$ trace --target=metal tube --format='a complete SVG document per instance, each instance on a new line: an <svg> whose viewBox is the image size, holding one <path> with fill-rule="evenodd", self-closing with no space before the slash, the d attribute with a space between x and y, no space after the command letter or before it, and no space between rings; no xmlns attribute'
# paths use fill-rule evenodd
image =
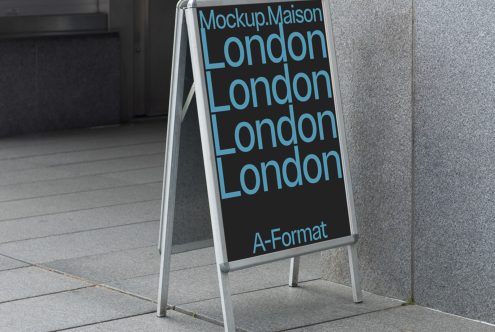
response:
<svg viewBox="0 0 495 332"><path fill-rule="evenodd" d="M170 93L170 103L164 171L164 183L163 187L160 238L161 260L160 274L158 296L157 315L160 317L166 316L170 268L173 234L173 228L179 155L180 140L181 116L184 85L185 63L185 53L187 50L187 43L185 29L184 11L180 9L176 9L176 16L173 58L172 77Z"/></svg>
<svg viewBox="0 0 495 332"><path fill-rule="evenodd" d="M230 289L228 273L222 271L217 263L217 270L218 274L220 291L222 308L224 323L224 330L227 332L233 332L236 330L235 325L234 314Z"/></svg>
<svg viewBox="0 0 495 332"><path fill-rule="evenodd" d="M295 258L291 258L290 264L289 281L289 286L292 287L297 287L298 285L299 269L300 261L300 257L293 257Z"/></svg>
<svg viewBox="0 0 495 332"><path fill-rule="evenodd" d="M362 292L359 271L356 244L351 245L347 246L349 259L350 271L352 287L353 299L354 303L360 303L363 301L362 296Z"/></svg>

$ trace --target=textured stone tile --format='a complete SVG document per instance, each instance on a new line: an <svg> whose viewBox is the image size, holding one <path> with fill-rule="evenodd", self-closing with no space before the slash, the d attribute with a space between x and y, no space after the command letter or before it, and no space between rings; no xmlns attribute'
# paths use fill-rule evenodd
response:
<svg viewBox="0 0 495 332"><path fill-rule="evenodd" d="M28 183L36 181L44 181L53 180L78 176L96 175L121 171L142 169L143 168L157 167L163 165L163 154L158 154L117 159L91 162L50 167L39 168L27 170L4 172L0 174L0 185L7 185L23 183Z"/></svg>
<svg viewBox="0 0 495 332"><path fill-rule="evenodd" d="M68 328L141 314L153 312L156 308L153 303L102 288L96 287L60 293L0 304L0 330L5 331L49 331Z"/></svg>
<svg viewBox="0 0 495 332"><path fill-rule="evenodd" d="M170 278L170 290L168 303L175 305L205 300L217 297L219 297L219 293L217 273L215 265L208 265L199 267L173 271ZM289 264L288 260L276 262L230 273L231 287L232 293L240 293L284 285L288 283ZM152 299L156 298L158 286L158 275L151 275L123 280L119 280L107 283L113 287ZM321 278L320 263L320 254L313 254L302 258L300 270L300 280L309 280Z"/></svg>
<svg viewBox="0 0 495 332"><path fill-rule="evenodd" d="M418 306L402 306L404 307L395 308L348 318L293 330L289 331L322 332L366 332L370 331L393 332L412 331L435 332L441 331L460 332L468 331L477 332L491 332L495 331L495 327L459 317L446 314Z"/></svg>
<svg viewBox="0 0 495 332"><path fill-rule="evenodd" d="M162 184L160 183L145 185L138 185L86 192L52 196L0 203L0 221L30 217L93 208L148 200L159 199L161 195Z"/></svg>
<svg viewBox="0 0 495 332"><path fill-rule="evenodd" d="M155 167L130 171L114 173L109 173L104 175L105 178L115 179L117 180L124 181L135 184L155 182L163 182L163 172L164 168L162 164L161 166Z"/></svg>
<svg viewBox="0 0 495 332"><path fill-rule="evenodd" d="M23 170L1 172L0 177L0 186L7 185L22 183L27 183L35 181L43 181L71 177L71 173L63 169L55 168L49 168L38 168Z"/></svg>
<svg viewBox="0 0 495 332"><path fill-rule="evenodd" d="M83 176L85 177L65 178L56 180L36 182L7 185L0 185L0 202L11 201L34 198L39 198L45 196L50 196L85 191L116 187L128 184L127 182L121 180L113 179L102 176Z"/></svg>
<svg viewBox="0 0 495 332"><path fill-rule="evenodd" d="M78 279L68 277L61 274L38 268L39 267L26 267L5 271L0 271L0 299L0 303L15 300L75 289L91 285Z"/></svg>
<svg viewBox="0 0 495 332"><path fill-rule="evenodd" d="M23 162L46 166L55 166L85 162L106 160L115 159L160 153L164 154L165 148L165 142L154 143L136 144L128 146L122 146L89 150L67 152L45 155L21 159Z"/></svg>
<svg viewBox="0 0 495 332"><path fill-rule="evenodd" d="M11 160L1 160L0 158L0 169L3 171L10 171L23 170L35 168L39 167L40 166L33 163L23 160L15 160L17 159Z"/></svg>
<svg viewBox="0 0 495 332"><path fill-rule="evenodd" d="M115 280L128 279L136 277L152 275L157 280L160 266L160 257L156 246L126 250L65 260L55 261L44 264L44 265L59 271L82 277L86 279L95 281L100 283ZM171 271L173 271L211 264L215 262L213 247L186 252L172 255Z"/></svg>
<svg viewBox="0 0 495 332"><path fill-rule="evenodd" d="M89 230L137 223L149 221L157 221L160 216L160 200L153 200L153 201L133 203L97 208L86 210L61 213L53 215L33 217L0 222L0 243L23 240Z"/></svg>
<svg viewBox="0 0 495 332"><path fill-rule="evenodd" d="M477 0L467 2L458 0L435 2L420 0L415 2L416 19L415 96L415 158L416 164L415 189L415 299L417 303L455 314L495 323L495 165L495 119L493 111L495 107L495 63L492 58L495 51L495 38L493 26L495 14L495 3Z"/></svg>
<svg viewBox="0 0 495 332"><path fill-rule="evenodd" d="M109 322L102 323L68 330L75 332L98 332L96 331L107 332L136 331L159 332L195 332L200 331L208 332L217 331L219 332L224 331L223 327L186 315L173 311L167 311L167 318L158 318L154 313L116 320Z"/></svg>
<svg viewBox="0 0 495 332"><path fill-rule="evenodd" d="M162 166L164 162L164 152L160 152L156 154L140 156L129 157L104 161L99 161L67 165L63 165L56 168L60 168L70 172L75 176L79 176L93 174L111 173L116 171L133 170L144 168L146 168Z"/></svg>
<svg viewBox="0 0 495 332"><path fill-rule="evenodd" d="M0 256L0 271L14 269L22 267L27 266L27 264L23 262L1 255Z"/></svg>
<svg viewBox="0 0 495 332"><path fill-rule="evenodd" d="M121 146L131 146L135 144L154 143L165 141L166 123L163 119L153 119L155 120L115 126L73 130L46 132L13 137L2 138L0 146L0 159L13 159L26 158L51 154L65 153L86 150L91 150L102 149Z"/></svg>
<svg viewBox="0 0 495 332"><path fill-rule="evenodd" d="M361 235L358 247L363 287L371 292L404 299L411 295L411 204L412 190L411 185L412 141L411 106L412 22L411 1L372 0L364 2L360 1L332 0L331 4L343 108L352 182L358 226ZM332 250L325 255L326 278L337 282L348 283L348 268L345 250Z"/></svg>
<svg viewBox="0 0 495 332"><path fill-rule="evenodd" d="M92 175L77 177L72 177L47 181L25 183L0 186L0 202L39 197L65 194L83 191L87 191L105 189L133 184L144 184L154 182L160 182L162 179L163 166L153 168L147 168L136 170L113 173L108 173L101 175Z"/></svg>
<svg viewBox="0 0 495 332"><path fill-rule="evenodd" d="M383 309L400 306L401 302L368 293L364 293L363 303L355 305L352 301L352 292L349 287L322 280L301 283L300 287L294 288L286 286L267 289L236 295L232 298L237 326L250 331L278 331L352 316ZM222 322L222 315L220 299L214 299L180 306L186 310L204 315Z"/></svg>
<svg viewBox="0 0 495 332"><path fill-rule="evenodd" d="M80 257L134 248L145 247L151 246L156 244L158 237L158 222L147 222L149 223L136 224L70 234L61 235L29 240L14 242L0 245L0 253L32 263L41 263L50 261Z"/></svg>

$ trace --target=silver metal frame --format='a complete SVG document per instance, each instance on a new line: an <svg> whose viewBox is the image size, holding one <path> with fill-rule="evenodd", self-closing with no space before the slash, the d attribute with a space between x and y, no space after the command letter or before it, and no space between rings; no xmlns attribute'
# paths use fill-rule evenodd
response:
<svg viewBox="0 0 495 332"><path fill-rule="evenodd" d="M184 10L176 8L176 16L171 81L170 92L169 111L166 146L162 200L161 219L159 245L161 253L161 263L158 296L157 315L160 317L166 316L172 245L172 241L178 168L180 141L180 133L182 117L182 104L184 88L185 63L184 59L187 51L186 28L184 18Z"/></svg>
<svg viewBox="0 0 495 332"><path fill-rule="evenodd" d="M345 138L345 134L337 72L336 57L334 49L333 35L329 27L331 20L328 0L321 0L326 24L326 34L329 51L330 64L339 139L340 144L342 167L344 171L344 180L348 207L351 236L336 239L281 251L229 262L227 255L218 183L213 141L211 134L211 124L209 120L210 111L207 99L206 82L204 72L202 48L200 43L199 26L197 15L197 8L213 6L244 4L288 2L280 0L258 0L246 2L246 0L190 0L187 5L186 16L191 49L196 49L191 56L197 96L198 111L206 172L208 193L213 229L213 233L217 262L224 273L266 263L342 246L355 244L357 240L357 225L355 220L354 209Z"/></svg>
<svg viewBox="0 0 495 332"><path fill-rule="evenodd" d="M206 80L204 72L202 47L200 41L197 8L213 6L290 2L299 0L181 0L177 5L170 104L167 138L159 248L161 252L161 265L157 315L166 316L174 215L175 196L181 123L194 93L196 97L206 177L215 251L225 329L227 331L235 331L234 317L228 276L229 272L279 260L291 258L289 285L293 287L297 286L299 269L300 256L311 253L338 247L347 246L348 251L354 303L362 302L362 294L359 275L356 243L358 239L358 233L354 210L354 205L346 145L344 121L343 117L330 9L329 0L302 0L306 1L321 1L323 10L336 114L342 166L344 170L344 180L347 202L351 235L336 239L230 262L228 260L221 208L213 141L211 134L210 110L207 99ZM187 28L195 84L190 91L185 105L182 105L184 86L184 76L186 37L184 28Z"/></svg>

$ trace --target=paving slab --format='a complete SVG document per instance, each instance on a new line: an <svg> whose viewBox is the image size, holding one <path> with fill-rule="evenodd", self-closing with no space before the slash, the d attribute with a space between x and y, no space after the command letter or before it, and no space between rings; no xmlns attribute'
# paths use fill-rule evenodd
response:
<svg viewBox="0 0 495 332"><path fill-rule="evenodd" d="M159 165L161 166L149 168L124 172L108 173L104 175L107 178L120 180L138 184L141 183L146 183L154 181L163 181L163 169L164 171L163 165Z"/></svg>
<svg viewBox="0 0 495 332"><path fill-rule="evenodd" d="M133 249L103 254L50 262L43 265L45 266L90 280L101 283L111 281L151 275L158 275L160 266L160 256L156 246ZM214 264L215 258L212 247L172 255L171 268L172 271Z"/></svg>
<svg viewBox="0 0 495 332"><path fill-rule="evenodd" d="M26 266L28 266L29 265L25 263L2 255L0 255L0 271L14 269Z"/></svg>
<svg viewBox="0 0 495 332"><path fill-rule="evenodd" d="M60 179L56 180L37 182L16 184L0 186L0 202L5 202L43 197L64 194L117 187L130 184L128 182L99 175L93 175L81 177Z"/></svg>
<svg viewBox="0 0 495 332"><path fill-rule="evenodd" d="M0 185L6 185L44 181L66 178L77 176L96 175L127 170L133 170L151 167L157 167L164 164L163 152L157 154L142 156L137 156L101 161L97 161L57 166L15 171L2 172L0 175Z"/></svg>
<svg viewBox="0 0 495 332"><path fill-rule="evenodd" d="M74 211L112 205L136 202L161 198L161 194L162 186L161 181L153 184L136 185L85 192L44 197L8 202L4 202L0 203L0 221L23 218L42 215L53 214L70 211Z"/></svg>
<svg viewBox="0 0 495 332"><path fill-rule="evenodd" d="M0 169L4 172L8 171L23 170L35 168L40 167L39 165L29 162L22 160L15 159L13 160L6 159L8 160L1 160L0 158Z"/></svg>
<svg viewBox="0 0 495 332"><path fill-rule="evenodd" d="M168 310L166 318L158 318L154 313L136 316L88 326L68 330L68 331L79 332L110 332L133 331L162 332L196 332L201 331L203 332L224 331L223 327L195 318L191 316L182 314L172 310Z"/></svg>
<svg viewBox="0 0 495 332"><path fill-rule="evenodd" d="M111 127L76 130L64 130L49 132L32 134L8 138L2 138L0 149L1 152L0 159L5 159L24 158L43 155L75 151L100 149L105 148L157 142L165 140L166 128L166 121L161 119L147 123L137 123Z"/></svg>
<svg viewBox="0 0 495 332"><path fill-rule="evenodd" d="M174 271L171 272L170 279L170 283L169 304L176 305L210 299L219 297L219 291L216 267L213 263L212 265L202 266ZM235 294L284 285L288 283L289 267L289 260L282 261L233 272L229 274L233 293ZM128 279L111 281L107 284L113 287L154 300L156 296L158 288L158 274ZM313 254L305 256L301 259L300 273L300 280L304 281L317 279L321 277L320 264L320 254Z"/></svg>
<svg viewBox="0 0 495 332"><path fill-rule="evenodd" d="M4 254L10 257L17 258L30 263L42 263L56 260L72 258L123 250L132 248L147 247L156 244L158 235L158 222L142 223L89 231L48 237L37 239L13 242L0 245L0 254Z"/></svg>
<svg viewBox="0 0 495 332"><path fill-rule="evenodd" d="M132 184L142 184L154 182L162 180L163 166L146 168L135 170L84 176L59 179L45 181L6 185L0 186L0 202L56 195L103 189L107 189Z"/></svg>
<svg viewBox="0 0 495 332"><path fill-rule="evenodd" d="M92 287L48 295L0 304L0 331L50 331L69 328L94 323L152 312L156 309L156 304L117 292L98 287Z"/></svg>
<svg viewBox="0 0 495 332"><path fill-rule="evenodd" d="M411 331L434 332L444 331L455 332L495 332L495 326L486 324L422 307L418 306L404 306L400 307L343 319L292 330L289 331L322 332L369 332L373 331L382 332L398 332Z"/></svg>
<svg viewBox="0 0 495 332"><path fill-rule="evenodd" d="M55 166L94 161L98 161L148 155L160 153L164 154L165 148L165 142L135 144L128 146L121 146L89 150L65 152L52 154L19 159L14 159L16 160L34 164L40 166Z"/></svg>
<svg viewBox="0 0 495 332"><path fill-rule="evenodd" d="M0 303L10 301L31 297L80 288L90 286L90 284L84 281L36 267L30 266L31 267L20 268L12 270L0 271Z"/></svg>
<svg viewBox="0 0 495 332"><path fill-rule="evenodd" d="M164 162L164 152L160 152L155 154L122 158L109 160L74 164L57 166L51 167L53 168L62 169L69 172L74 176L108 173L112 172L128 170L135 170L145 168L162 166Z"/></svg>
<svg viewBox="0 0 495 332"><path fill-rule="evenodd" d="M400 306L403 302L364 292L363 303L353 304L351 288L324 280L302 282L299 287L293 288L286 286L258 290L251 292L236 295L232 297L236 321L236 326L249 331L276 331L305 326L379 310ZM222 314L220 298L178 306L187 311L203 315L222 322Z"/></svg>
<svg viewBox="0 0 495 332"><path fill-rule="evenodd" d="M56 235L102 228L112 227L158 220L160 215L160 200L154 200L150 201L115 205L111 206L91 209L61 213L53 215L39 216L0 222L0 243L10 242Z"/></svg>

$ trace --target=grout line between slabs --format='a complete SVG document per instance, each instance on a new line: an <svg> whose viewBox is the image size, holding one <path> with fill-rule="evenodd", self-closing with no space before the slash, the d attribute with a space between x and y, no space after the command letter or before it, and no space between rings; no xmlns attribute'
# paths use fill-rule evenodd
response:
<svg viewBox="0 0 495 332"><path fill-rule="evenodd" d="M67 289L46 293L19 298L4 301L0 301L0 306L4 304L26 300L37 298L41 297L54 295L69 292L85 289L95 287L96 285L92 284L94 285L90 285L79 287Z"/></svg>
<svg viewBox="0 0 495 332"><path fill-rule="evenodd" d="M150 141L145 141L138 143L131 143L123 145L114 145L95 148L82 149L62 151L52 152L23 156L6 158L0 158L0 161L7 160L15 160L26 159L45 156L49 156L59 154L64 154L81 152L96 151L126 147L131 146L143 145L160 143L164 143L164 140L152 140ZM15 150L16 146L4 149L0 149L0 151L5 150ZM19 147L23 146L29 142L25 142L27 143L22 143L18 145ZM62 136L60 140L64 139ZM1 140L0 143L1 145Z"/></svg>
<svg viewBox="0 0 495 332"><path fill-rule="evenodd" d="M350 319L360 316L362 316L375 313L387 311L392 309L396 309L402 307L402 304L397 306L379 309L361 313L355 314L349 316L332 319L315 323L308 324L295 327L292 327L287 329L283 329L274 331L275 332L285 332L292 331L303 328L316 326L322 324L334 322L343 320Z"/></svg>
<svg viewBox="0 0 495 332"><path fill-rule="evenodd" d="M71 179L71 180L75 179L105 175L122 173L134 171L144 170L161 167L164 165L161 161L160 163L155 165L144 167L131 168L115 171L104 172L98 173L93 173L78 175L74 176L74 175L65 176L61 177L57 177L50 179L22 182L18 182L7 184L0 184L0 188L9 186L22 185L47 182L64 180Z"/></svg>
<svg viewBox="0 0 495 332"><path fill-rule="evenodd" d="M157 180L153 181L140 183L135 183L129 184L131 183L121 185L117 185L95 189L82 190L78 191L48 194L44 195L22 198L6 200L0 200L0 205L3 203L19 202L28 200L45 198L52 197L63 196L82 193L86 193L102 191L131 187L143 186L153 184L162 183L162 180Z"/></svg>
<svg viewBox="0 0 495 332"><path fill-rule="evenodd" d="M0 224L3 222L26 219L31 218L38 217L51 216L77 212L86 211L103 208L113 207L132 204L142 203L156 201L160 201L160 199L149 199L151 200L134 201L115 204L106 205L94 207L64 211L57 212L30 216L23 217L13 218L2 220L0 220Z"/></svg>
<svg viewBox="0 0 495 332"><path fill-rule="evenodd" d="M49 332L67 331L68 330L80 328L90 326L96 325L104 323L126 319L147 315L152 313L155 311L145 311L145 312L116 318L90 323L73 326L65 328L57 329L53 330L49 330Z"/></svg>
<svg viewBox="0 0 495 332"><path fill-rule="evenodd" d="M44 164L33 163L34 165L41 166L36 168L52 168L69 166L81 164L95 163L100 162L118 160L136 158L150 156L158 155L162 155L163 153L161 150L160 152L156 152L146 153L116 157L99 159L85 160L70 162L65 163L49 164L46 165Z"/></svg>
<svg viewBox="0 0 495 332"><path fill-rule="evenodd" d="M88 232L115 228L128 226L135 225L150 223L154 222L158 222L160 220L144 220L146 221L141 221L109 226L99 227L88 229L74 231L54 234L47 235L43 236L26 238L22 239L6 241L7 242L0 242L0 246L6 244L8 244L32 240L44 239L52 237L56 237L60 236L69 235ZM0 255L5 255L0 252Z"/></svg>

